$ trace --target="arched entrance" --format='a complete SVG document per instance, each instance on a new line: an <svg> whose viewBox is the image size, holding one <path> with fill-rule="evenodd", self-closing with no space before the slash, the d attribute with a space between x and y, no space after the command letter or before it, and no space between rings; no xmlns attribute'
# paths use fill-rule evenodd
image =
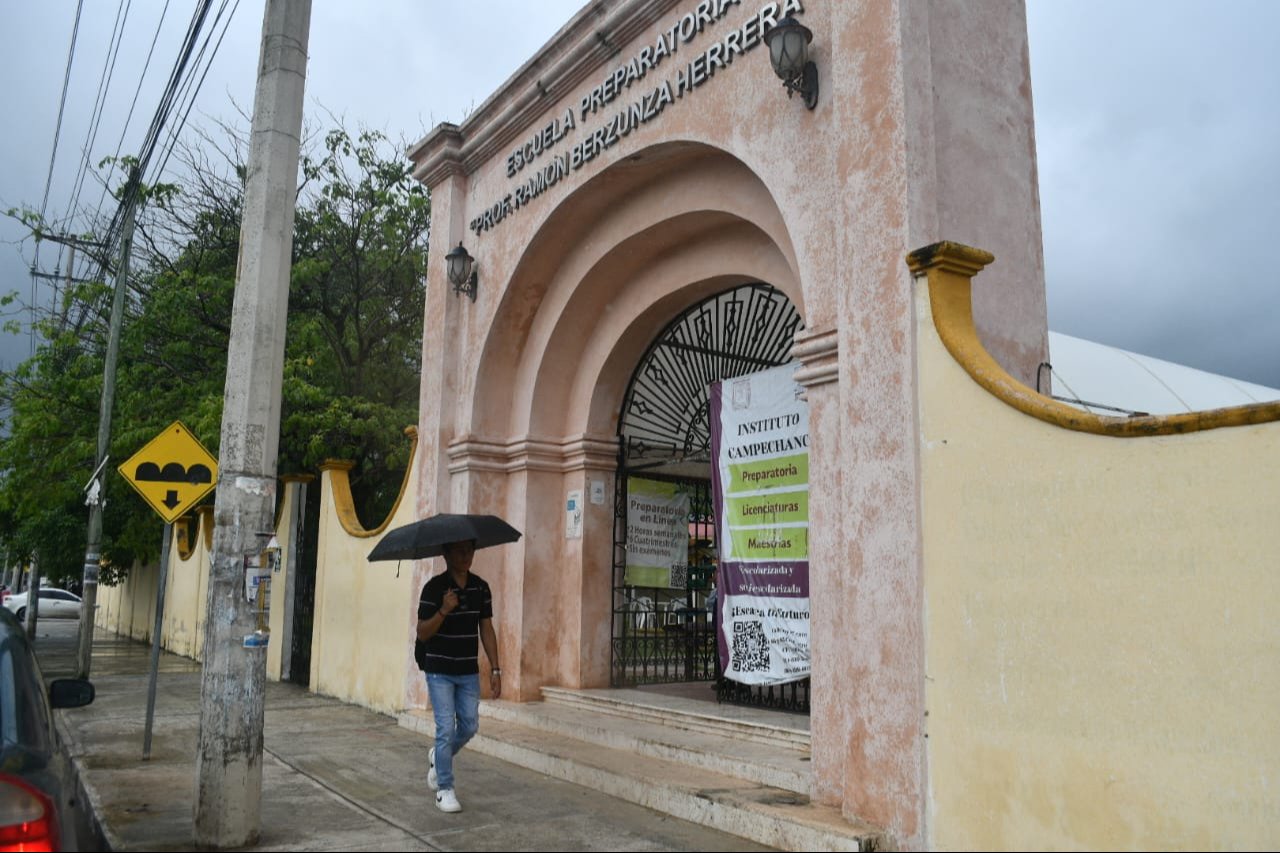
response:
<svg viewBox="0 0 1280 853"><path fill-rule="evenodd" d="M708 402L711 384L788 363L795 334L803 327L802 317L785 294L770 285L758 282L739 285L702 300L673 319L646 350L629 382L618 423L619 453L616 483L611 654L611 684L617 686L715 680L718 698L808 710L808 685L750 691L720 677L711 618L705 603L716 558ZM679 518L675 526L653 520L664 512Z"/></svg>

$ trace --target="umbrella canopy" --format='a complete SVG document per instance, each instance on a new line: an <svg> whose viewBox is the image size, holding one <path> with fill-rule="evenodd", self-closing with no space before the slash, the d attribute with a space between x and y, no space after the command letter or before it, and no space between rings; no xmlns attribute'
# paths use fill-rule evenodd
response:
<svg viewBox="0 0 1280 853"><path fill-rule="evenodd" d="M441 556L445 543L474 540L477 549L518 541L522 534L497 516L468 514L438 514L389 531L368 556L369 561L413 559Z"/></svg>

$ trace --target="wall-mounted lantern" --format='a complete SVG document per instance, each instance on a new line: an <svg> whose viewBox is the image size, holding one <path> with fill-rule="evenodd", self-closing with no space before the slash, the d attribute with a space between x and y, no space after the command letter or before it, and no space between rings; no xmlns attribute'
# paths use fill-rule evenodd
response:
<svg viewBox="0 0 1280 853"><path fill-rule="evenodd" d="M793 18L788 16L778 21L763 37L769 49L771 63L775 72L783 81L789 97L796 92L800 93L807 108L813 110L817 101L819 85L816 64L808 59L808 46L812 39L812 32Z"/></svg>
<svg viewBox="0 0 1280 853"><path fill-rule="evenodd" d="M477 273L474 267L474 260L464 248L461 242L445 256L448 266L448 277L453 286L454 294L466 294L474 302L476 298L477 288Z"/></svg>

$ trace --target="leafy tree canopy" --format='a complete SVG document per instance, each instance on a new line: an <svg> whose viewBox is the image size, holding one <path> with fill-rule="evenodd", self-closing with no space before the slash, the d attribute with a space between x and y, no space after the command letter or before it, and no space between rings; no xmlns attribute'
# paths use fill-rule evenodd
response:
<svg viewBox="0 0 1280 853"><path fill-rule="evenodd" d="M336 128L304 154L296 215L283 385L279 473L308 472L327 458L353 459L352 488L363 522L372 526L390 510L400 487L410 450L403 429L417 420L425 259L430 207L427 191L410 176L409 165L381 133ZM160 543L158 519L114 469L174 420L182 420L213 453L217 452L235 279L246 148L244 133L223 125L218 139L203 133L201 143L183 148L183 183L148 188L135 235L117 373L103 537L103 562L124 567L156 556ZM7 435L0 443L0 534L14 558L36 555L46 577L79 578L83 567L87 513L82 490L94 467L111 297L110 284L92 282L71 287L37 322L41 343L34 356L0 378L0 399ZM11 211L40 233L29 213Z"/></svg>

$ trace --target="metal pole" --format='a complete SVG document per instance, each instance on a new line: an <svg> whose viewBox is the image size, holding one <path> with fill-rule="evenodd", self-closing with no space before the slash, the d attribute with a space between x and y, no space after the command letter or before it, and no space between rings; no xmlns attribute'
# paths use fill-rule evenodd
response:
<svg viewBox="0 0 1280 853"><path fill-rule="evenodd" d="M266 649L245 590L246 573L273 534L284 349L311 0L267 0L241 226L240 252L228 354L203 655L200 728L196 758L197 782L194 801L194 845L204 848L244 847L255 843L260 831Z"/></svg>
<svg viewBox="0 0 1280 853"><path fill-rule="evenodd" d="M70 296L74 280L74 265L77 243L73 240L69 244L68 258L65 279L64 294L62 299L58 300L56 286L54 295L55 299L54 311L59 318L57 327L60 333L65 326L66 314L70 304Z"/></svg>
<svg viewBox="0 0 1280 853"><path fill-rule="evenodd" d="M108 451L115 387L115 378L134 220L135 203L129 200L137 195L130 192L139 179L136 167L132 172L124 193L126 207L121 240L120 256L114 290L99 416L95 480L90 486L87 502L90 508L86 551L81 590L82 602L77 660L77 677L87 680L90 676L93 638L96 613L96 596L100 569L103 507L105 502L105 462Z"/></svg>
<svg viewBox="0 0 1280 853"><path fill-rule="evenodd" d="M28 581L25 627L28 638L34 640L37 628L39 603L40 571L37 558L33 555L31 559Z"/></svg>
<svg viewBox="0 0 1280 853"><path fill-rule="evenodd" d="M152 644L143 750L143 761L150 759L158 667L169 562L173 525L167 521L164 526L164 537L161 556Z"/></svg>
<svg viewBox="0 0 1280 853"><path fill-rule="evenodd" d="M289 526L289 547L285 556L286 564L284 569L285 575L282 593L284 597L282 603L284 608L282 620L281 645L281 681L288 681L292 679L292 657L295 603L297 592L297 564L299 549L299 542L302 532L307 495L307 481L293 481L288 484L292 499Z"/></svg>

